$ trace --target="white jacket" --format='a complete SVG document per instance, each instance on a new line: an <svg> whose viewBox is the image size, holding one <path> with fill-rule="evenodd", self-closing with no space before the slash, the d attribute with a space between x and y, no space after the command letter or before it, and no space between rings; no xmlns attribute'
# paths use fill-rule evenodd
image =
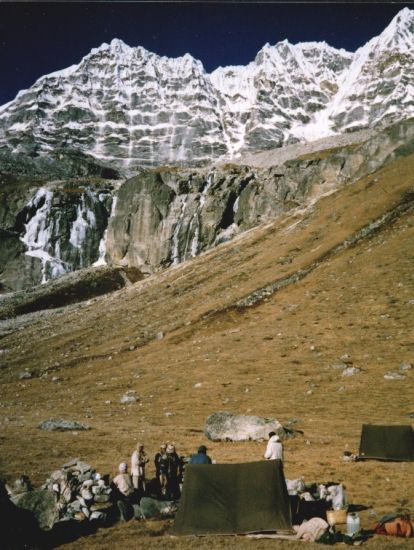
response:
<svg viewBox="0 0 414 550"><path fill-rule="evenodd" d="M265 453L264 458L273 460L278 459L283 460L283 448L282 444L279 440L279 438L276 434L269 439Z"/></svg>

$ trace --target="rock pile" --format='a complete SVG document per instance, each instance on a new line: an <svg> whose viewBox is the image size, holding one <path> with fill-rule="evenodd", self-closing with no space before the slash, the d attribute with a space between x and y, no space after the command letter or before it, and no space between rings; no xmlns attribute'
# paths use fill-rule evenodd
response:
<svg viewBox="0 0 414 550"><path fill-rule="evenodd" d="M59 521L75 520L79 521L90 520L98 520L104 523L107 518L109 512L113 505L111 501L111 488L90 465L78 459L75 459L65 464L61 469L54 471L46 481L42 488L55 494L56 509L58 513Z"/></svg>
<svg viewBox="0 0 414 550"><path fill-rule="evenodd" d="M113 510L113 504L111 500L111 488L90 465L78 459L75 459L65 464L59 469L53 472L40 489L31 490L30 481L24 477L19 478L12 486L8 487L12 502L21 508L32 512L36 519L40 528L44 530L52 529L59 522L75 521L79 522L88 521L98 521L104 524Z"/></svg>

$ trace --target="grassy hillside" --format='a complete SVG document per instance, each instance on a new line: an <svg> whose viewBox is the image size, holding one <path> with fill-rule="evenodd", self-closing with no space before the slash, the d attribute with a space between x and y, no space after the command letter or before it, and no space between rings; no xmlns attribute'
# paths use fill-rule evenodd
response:
<svg viewBox="0 0 414 550"><path fill-rule="evenodd" d="M24 471L39 485L49 473L74 456L79 456L104 472L115 473L118 462L128 458L137 440L144 441L151 456L163 440L175 441L179 454L191 453L201 442L208 445L210 455L219 462L253 461L262 458L264 443L210 443L203 434L204 419L215 410L272 416L305 432L303 437L285 442L285 475L290 479L303 475L306 481L344 481L351 502L372 506L377 516L404 508L414 513L414 463L345 463L342 459L343 450L357 451L362 423L410 424L414 406L414 368L403 381L384 380L384 373L397 370L402 362L414 362L413 320L414 316L414 155L397 161L378 172L321 199L318 203L248 232L206 254L113 293L61 309L23 316L1 323L0 358L1 410L0 475L11 479ZM170 539L163 535L167 522L135 522L110 528L71 546L86 548L132 547L141 543L147 547L270 546L294 549L302 544L220 537ZM52 417L73 419L90 424L92 431L75 433L51 433L38 430L39 422ZM334 367L346 353L362 373L348 378ZM410 548L410 541L375 540L365 544L366 548ZM130 389L141 399L133 405L122 405L119 398ZM376 516L362 513L364 527L372 526ZM34 377L20 380L18 375L27 368Z"/></svg>

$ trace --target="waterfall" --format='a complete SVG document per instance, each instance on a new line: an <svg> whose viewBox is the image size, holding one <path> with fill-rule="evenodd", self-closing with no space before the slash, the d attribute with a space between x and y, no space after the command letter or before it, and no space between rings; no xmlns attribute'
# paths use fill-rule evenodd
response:
<svg viewBox="0 0 414 550"><path fill-rule="evenodd" d="M180 214L175 227L172 240L173 245L172 248L171 260L173 266L179 264L181 260L180 261L179 240L179 235L182 225L185 213L186 206L188 198L187 194L181 201L181 209Z"/></svg>
<svg viewBox="0 0 414 550"><path fill-rule="evenodd" d="M112 202L110 214L108 220L108 224L100 241L99 246L99 255L98 259L92 265L97 266L108 265L105 258L106 254L107 240L107 235L109 222L111 218L115 215L117 200L117 196L114 196ZM102 203L106 196L105 194L99 194L99 199Z"/></svg>
<svg viewBox="0 0 414 550"><path fill-rule="evenodd" d="M43 187L41 187L27 205L28 210L35 208L37 213L25 224L25 233L20 239L27 247L26 255L40 259L42 267L42 277L41 284L46 283L49 278L56 278L71 270L69 265L60 259L60 244L58 239L55 244L54 256L49 253L54 251L51 242L51 238L53 234L53 219L51 210L52 206L53 192ZM55 223L59 228L59 217Z"/></svg>
<svg viewBox="0 0 414 550"><path fill-rule="evenodd" d="M193 238L191 242L191 256L194 257L198 254L199 248L199 241L201 229L201 216L208 192L214 181L214 174L210 173L207 178L207 181L201 193L198 206L192 220L191 225L193 224L193 221L195 221L196 225Z"/></svg>

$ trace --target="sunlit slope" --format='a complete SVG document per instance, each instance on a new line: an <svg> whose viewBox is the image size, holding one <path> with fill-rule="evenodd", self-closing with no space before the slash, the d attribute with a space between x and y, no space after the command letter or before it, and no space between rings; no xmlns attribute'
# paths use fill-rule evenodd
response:
<svg viewBox="0 0 414 550"><path fill-rule="evenodd" d="M414 155L409 156L326 197L306 210L298 211L249 232L197 258L124 289L77 306L19 318L3 323L1 383L1 436L0 475L12 476L25 470L37 483L73 455L80 456L104 471L113 472L119 460L127 458L136 439L144 440L151 454L162 440L174 440L183 455L205 440L202 430L206 416L217 410L273 416L304 431L304 437L286 442L286 477L305 475L308 480L341 480L347 483L353 502L372 504L382 513L409 504L414 490L413 464L345 464L340 457L345 449L357 451L361 423L410 423L409 413L414 411L414 369L407 371L405 380L384 380L387 371L397 371L402 362L414 362L414 274ZM219 461L260 460L263 445L250 442L237 444L209 443L211 454ZM74 419L91 425L93 430L76 434L41 432L36 425L49 417ZM351 377L342 377L340 369L332 368L345 353L362 372ZM122 394L134 390L140 401L128 406L120 404ZM27 368L35 377L19 381L19 374Z"/></svg>

